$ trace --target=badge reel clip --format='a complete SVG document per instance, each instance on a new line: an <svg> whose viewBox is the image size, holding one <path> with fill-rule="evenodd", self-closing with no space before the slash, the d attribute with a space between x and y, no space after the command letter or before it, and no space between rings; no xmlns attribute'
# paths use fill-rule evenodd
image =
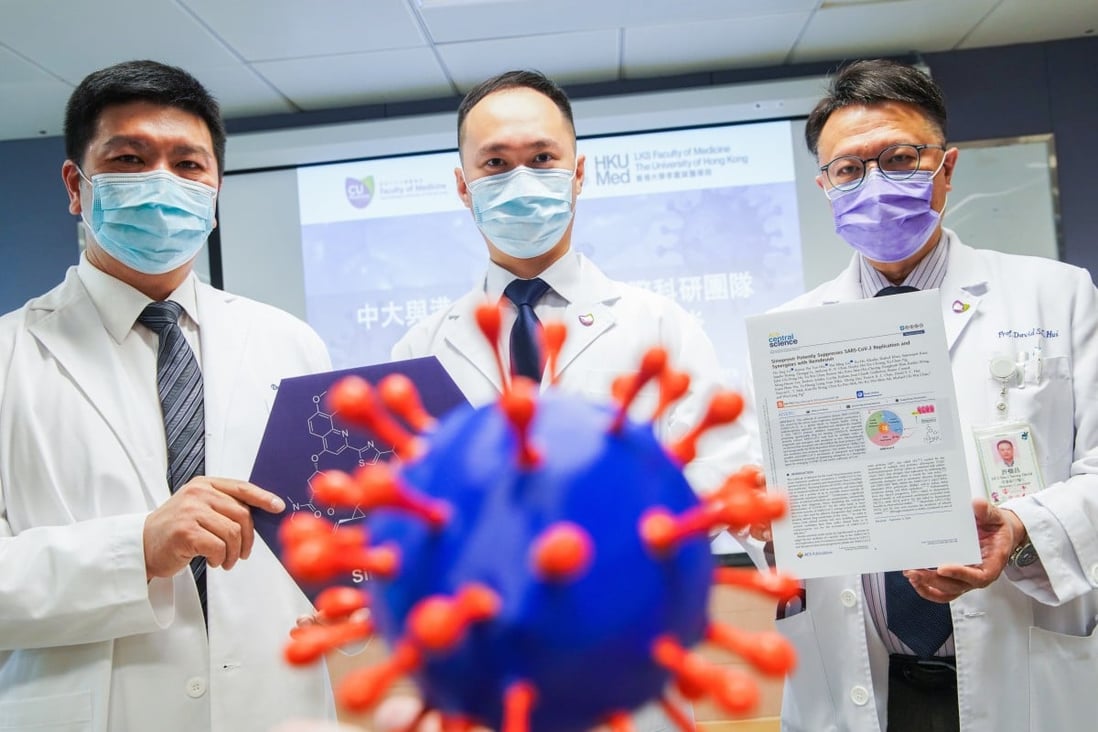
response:
<svg viewBox="0 0 1098 732"><path fill-rule="evenodd" d="M1017 380L1018 366L1013 360L1004 356L1000 356L992 359L989 365L990 374L1000 385L998 400L995 406L1000 418L1005 418L1007 410L1007 390Z"/></svg>

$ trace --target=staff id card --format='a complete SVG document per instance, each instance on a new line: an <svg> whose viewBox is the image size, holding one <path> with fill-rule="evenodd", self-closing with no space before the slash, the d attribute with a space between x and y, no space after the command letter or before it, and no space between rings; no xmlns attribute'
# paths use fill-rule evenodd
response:
<svg viewBox="0 0 1098 732"><path fill-rule="evenodd" d="M1008 500L1039 492L1044 486L1036 453L1033 433L1029 424L1024 422L1014 422L973 429L976 442L986 489L990 501L997 506Z"/></svg>

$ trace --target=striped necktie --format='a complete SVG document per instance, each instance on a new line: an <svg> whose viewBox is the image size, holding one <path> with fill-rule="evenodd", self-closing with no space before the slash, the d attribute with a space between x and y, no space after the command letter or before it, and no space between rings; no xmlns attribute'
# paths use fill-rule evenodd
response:
<svg viewBox="0 0 1098 732"><path fill-rule="evenodd" d="M172 494L195 476L204 475L204 424L203 381L199 364L177 323L184 308L173 300L149 303L137 320L158 334L157 383L164 421L168 458L167 481ZM191 567L195 580L204 617L207 615L206 578L206 561L204 556L195 556L191 561Z"/></svg>

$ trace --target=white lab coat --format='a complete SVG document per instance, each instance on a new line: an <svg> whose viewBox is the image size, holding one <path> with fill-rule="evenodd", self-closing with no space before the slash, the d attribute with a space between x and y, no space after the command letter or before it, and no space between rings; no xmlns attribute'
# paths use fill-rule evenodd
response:
<svg viewBox="0 0 1098 732"><path fill-rule="evenodd" d="M691 389L656 425L657 435L665 444L692 429L707 409L709 398L723 381L713 346L695 319L674 302L645 290L609 279L585 256L569 253L580 260L580 287L562 316L569 332L558 363L559 380L556 388L598 401L609 401L614 377L638 370L642 355L652 346L661 345L668 351L670 365L692 375ZM501 383L492 348L479 329L474 318L475 308L486 300L482 287L469 293L410 330L392 349L393 360L435 355L470 402L477 407L499 398ZM735 461L738 454L732 442L722 437L725 429L714 430L703 437L698 446L698 458L683 471L694 489L703 493L718 487L722 479L740 466ZM635 712L631 720L637 732L670 732L676 728L656 705L649 705ZM651 416L654 400L650 397L638 399L631 415L639 419ZM548 388L548 372L541 387Z"/></svg>
<svg viewBox="0 0 1098 732"><path fill-rule="evenodd" d="M142 542L144 517L169 497L164 464L151 459L146 443L164 436L140 434L126 412L133 391L118 360L116 344L104 326L74 267L60 286L0 320L0 729L64 732L199 732L261 732L290 717L331 718L335 715L325 666L291 670L281 659L281 649L298 615L312 611L308 602L258 536L251 557L229 571L208 570L209 643L190 570L146 584ZM198 284L197 295L205 392L207 474L247 479L279 379L331 368L323 344L306 325L275 309Z"/></svg>
<svg viewBox="0 0 1098 732"><path fill-rule="evenodd" d="M1094 729L1098 719L1098 638L1094 633L1098 610L1098 382L1098 295L1087 271L1054 261L971 249L946 230L951 240L946 277L940 291L973 496L986 495L971 427L992 422L1000 386L988 373L991 357L1032 350L1037 336L1012 337L1036 329L1048 331L1043 340L1043 372L1040 382L1011 390L1009 419L1030 421L1046 486L1044 492L1005 504L1022 518L1048 573L1018 582L1015 569L984 590L970 591L951 604L956 649L961 730L968 732L1069 732ZM797 645L798 669L787 682L783 704L783 730L802 732L876 732L886 727L888 654L866 612L860 575L807 580L807 611L778 622L778 629ZM860 280L856 259L840 276L782 307L794 308L861 299Z"/></svg>
<svg viewBox="0 0 1098 732"><path fill-rule="evenodd" d="M642 355L652 346L661 345L668 351L670 365L692 375L691 389L657 424L657 436L665 443L687 432L702 418L711 395L723 381L714 348L697 321L673 301L645 290L607 278L592 262L579 254L568 253L579 259L580 277L579 294L568 304L562 319L569 331L558 364L558 389L582 394L594 400L609 400L614 377L638 370ZM392 349L392 359L398 360L435 355L473 406L484 405L499 397L502 387L492 348L477 326L473 311L486 299L480 287L413 327ZM699 457L684 471L696 491L707 492L720 484L720 480L738 467L732 447L716 429L699 442ZM631 414L639 419L651 415L655 401L649 395L638 400ZM547 373L542 388L549 386Z"/></svg>

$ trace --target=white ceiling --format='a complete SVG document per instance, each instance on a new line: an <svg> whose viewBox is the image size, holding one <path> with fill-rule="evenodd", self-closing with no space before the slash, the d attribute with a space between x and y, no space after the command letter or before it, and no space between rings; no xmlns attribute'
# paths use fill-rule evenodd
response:
<svg viewBox="0 0 1098 732"><path fill-rule="evenodd" d="M60 134L64 105L75 84L92 71L123 59L152 58L187 68L216 94L228 118L456 96L481 80L509 68L538 68L564 85L891 54L924 53L1093 35L1098 27L1098 0L100 0L0 0L0 140Z"/></svg>

